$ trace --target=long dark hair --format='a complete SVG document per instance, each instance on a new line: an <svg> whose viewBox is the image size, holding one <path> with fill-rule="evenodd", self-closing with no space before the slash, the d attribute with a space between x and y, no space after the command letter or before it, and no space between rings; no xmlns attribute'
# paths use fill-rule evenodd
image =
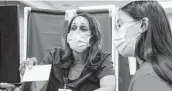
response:
<svg viewBox="0 0 172 91"><path fill-rule="evenodd" d="M167 19L167 15L161 5L156 1L135 1L131 2L121 8L120 9L137 21L142 19L145 17L149 18L148 19L148 29L141 35L139 40L137 41L136 50L135 49L136 56L140 58L141 60L146 61L151 63L154 70L157 74L158 76L171 85L172 85L172 37L171 30L168 18Z"/></svg>
<svg viewBox="0 0 172 91"><path fill-rule="evenodd" d="M97 54L101 51L101 45L100 47L101 41L101 35L100 30L101 32L100 28L101 29L100 25L96 19L97 18L95 18L89 14L85 13L80 13L82 14L79 14L71 19L71 20L68 24L66 28L65 32L62 39L63 48L63 52L64 52L61 59L64 60L68 60L72 55L72 50L67 42L67 35L70 31L71 27L71 25L73 21L76 17L81 16L87 19L89 23L91 34L92 37L91 38L89 42L90 45L91 43L90 47L86 50L88 51L87 63L94 65L93 62L96 58Z"/></svg>

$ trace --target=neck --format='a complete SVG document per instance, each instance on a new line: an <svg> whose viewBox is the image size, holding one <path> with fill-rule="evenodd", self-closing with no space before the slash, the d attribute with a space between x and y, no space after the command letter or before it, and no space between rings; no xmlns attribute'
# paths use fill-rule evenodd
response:
<svg viewBox="0 0 172 91"><path fill-rule="evenodd" d="M87 54L87 51L81 52L77 52L73 50L73 54L76 64L81 64L82 63L83 64L85 62Z"/></svg>
<svg viewBox="0 0 172 91"><path fill-rule="evenodd" d="M138 57L136 57L137 61L140 67L140 65L144 62Z"/></svg>

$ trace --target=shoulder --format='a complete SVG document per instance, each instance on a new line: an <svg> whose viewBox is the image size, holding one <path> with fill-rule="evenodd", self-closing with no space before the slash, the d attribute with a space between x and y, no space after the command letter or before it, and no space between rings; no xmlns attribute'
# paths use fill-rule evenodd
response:
<svg viewBox="0 0 172 91"><path fill-rule="evenodd" d="M58 61L59 63L60 57L62 55L60 55L62 51L62 48L58 47L59 48L55 48L50 51L49 52L47 55L46 54L41 63L42 64L53 64L51 63L56 64Z"/></svg>
<svg viewBox="0 0 172 91"><path fill-rule="evenodd" d="M96 55L95 60L94 58L93 62L97 67L101 65L102 63L106 61L111 60L112 57L110 56L111 54L107 52L101 51L99 51Z"/></svg>
<svg viewBox="0 0 172 91"><path fill-rule="evenodd" d="M137 71L133 77L131 82L136 80L137 79L138 79L143 76L147 75L151 75L158 78L158 76L155 72L154 69L153 69L151 64L147 62L145 62L141 64L139 69Z"/></svg>
<svg viewBox="0 0 172 91"><path fill-rule="evenodd" d="M141 90L146 91L171 91L172 87L171 89L171 86L170 86L157 75L153 69L151 64L147 62L145 62L137 71L135 75L133 77L130 83L130 87L129 91L143 91Z"/></svg>
<svg viewBox="0 0 172 91"><path fill-rule="evenodd" d="M48 53L52 54L59 53L63 50L62 49L61 47L57 47L55 48L54 48Z"/></svg>
<svg viewBox="0 0 172 91"><path fill-rule="evenodd" d="M171 91L172 88L168 85L162 80L154 76L150 75L143 75L141 76L133 82L132 86L132 90L130 91Z"/></svg>
<svg viewBox="0 0 172 91"><path fill-rule="evenodd" d="M103 56L107 56L112 54L110 52L100 51L99 54Z"/></svg>
<svg viewBox="0 0 172 91"><path fill-rule="evenodd" d="M112 57L110 53L109 52L101 51L97 54L95 61L94 59L94 62L100 66L98 67L103 67L109 64L110 63L112 63Z"/></svg>
<svg viewBox="0 0 172 91"><path fill-rule="evenodd" d="M106 76L111 75L115 75L115 71L113 66L112 57L110 54L111 53L103 52L101 58L102 56L101 61L101 63L99 67L98 76L99 80L100 79Z"/></svg>
<svg viewBox="0 0 172 91"><path fill-rule="evenodd" d="M55 47L57 48L54 48L50 51L49 51L48 55L52 57L52 58L56 58L56 57L60 58L62 52L62 48L60 47Z"/></svg>
<svg viewBox="0 0 172 91"><path fill-rule="evenodd" d="M98 57L103 61L107 60L111 60L112 58L111 54L109 52L101 51L99 52L97 57Z"/></svg>

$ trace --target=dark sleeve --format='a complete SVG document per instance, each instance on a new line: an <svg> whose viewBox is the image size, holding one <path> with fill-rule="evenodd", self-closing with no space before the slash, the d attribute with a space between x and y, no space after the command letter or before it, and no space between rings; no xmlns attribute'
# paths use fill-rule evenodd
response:
<svg viewBox="0 0 172 91"><path fill-rule="evenodd" d="M40 64L42 65L45 64L52 64L54 60L55 62L57 58L58 60L60 56L60 54L61 48L55 48L52 50L46 55L45 56Z"/></svg>
<svg viewBox="0 0 172 91"><path fill-rule="evenodd" d="M41 65L46 64L51 64L52 62L52 57L51 53L48 53L43 59L41 63L40 62Z"/></svg>
<svg viewBox="0 0 172 91"><path fill-rule="evenodd" d="M133 84L131 88L133 88L129 91L171 91L170 87L168 87L168 85L164 82L161 80L150 75L147 75L143 76L136 80Z"/></svg>
<svg viewBox="0 0 172 91"><path fill-rule="evenodd" d="M115 75L115 71L113 66L112 57L110 54L103 62L100 67L100 69L98 73L98 78L100 79L104 77L104 76L111 75Z"/></svg>

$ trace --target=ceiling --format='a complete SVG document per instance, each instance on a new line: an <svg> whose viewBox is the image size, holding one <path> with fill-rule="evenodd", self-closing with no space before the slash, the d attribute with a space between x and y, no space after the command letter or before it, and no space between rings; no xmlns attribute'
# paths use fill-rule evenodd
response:
<svg viewBox="0 0 172 91"><path fill-rule="evenodd" d="M78 9L79 7L90 6L110 5L114 5L118 7L122 6L133 0L86 0L88 1L84 0L86 1L82 0L62 0L64 1L60 0L17 0L19 1L29 5L29 6L38 8L49 9L56 9L63 10L74 9ZM162 3L166 3L162 6L168 7L167 11L169 11L169 7L170 7L170 12L172 12L172 0L157 0L158 1L161 3L164 2ZM170 3L168 2L170 1Z"/></svg>
<svg viewBox="0 0 172 91"><path fill-rule="evenodd" d="M82 0L62 0L64 1L60 0L19 0L13 1L7 0L0 0L0 5L2 2L2 6L5 2L6 1L7 4L10 4L11 2L11 4L17 1L26 5L27 6L34 8L38 8L47 9L63 10L78 9L80 7L89 6L93 6L108 5L115 5L117 7L123 6L124 5L131 1L134 1L132 0L86 0L88 1L84 0L86 1ZM171 7L169 8L164 9L168 12L172 13L172 0L158 0L161 4L162 2L167 4L163 5L163 6L167 6ZM168 2L170 1L171 3Z"/></svg>
<svg viewBox="0 0 172 91"><path fill-rule="evenodd" d="M44 1L47 3L53 6L54 8L59 9L78 9L80 7L87 6L91 6L106 5L114 5L118 6L118 7L123 5L129 2L129 0L125 0L127 1Z"/></svg>
<svg viewBox="0 0 172 91"><path fill-rule="evenodd" d="M48 4L57 9L77 9L78 7L89 6L105 5L114 5L118 7L123 6L125 4L126 4L131 1L135 1L133 0L41 0ZM158 0L156 1L163 2L167 2L172 1L172 0Z"/></svg>

